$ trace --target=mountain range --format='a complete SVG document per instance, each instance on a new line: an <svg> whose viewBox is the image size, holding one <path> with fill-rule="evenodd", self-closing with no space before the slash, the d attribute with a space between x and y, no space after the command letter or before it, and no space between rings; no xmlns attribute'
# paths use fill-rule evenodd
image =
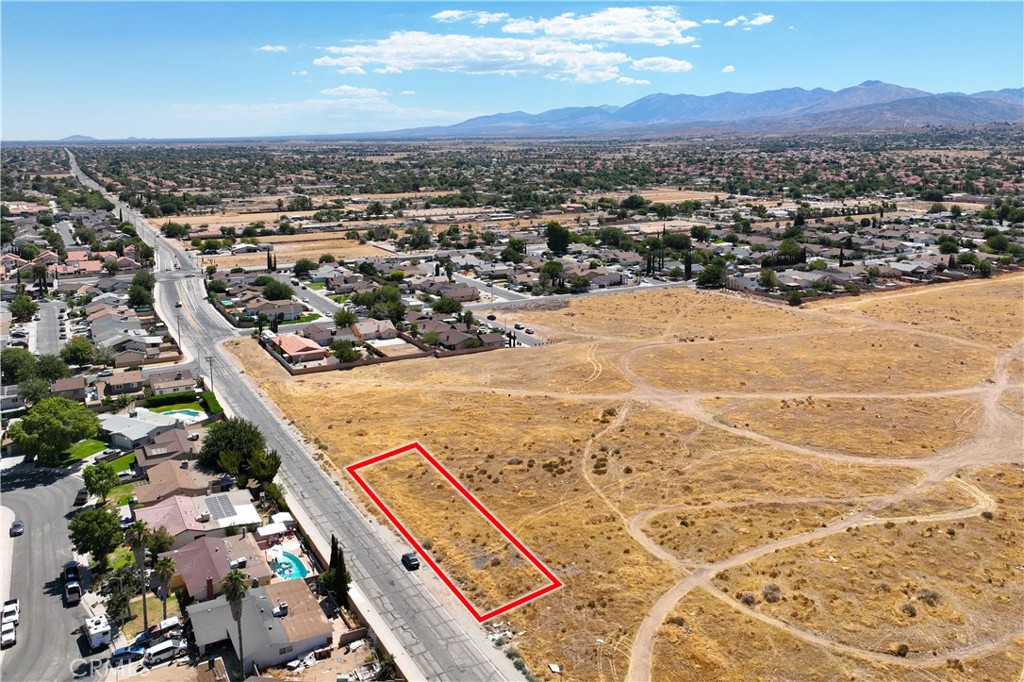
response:
<svg viewBox="0 0 1024 682"><path fill-rule="evenodd" d="M840 90L789 88L749 94L726 92L708 96L652 94L620 107L600 106L559 108L535 114L518 111L477 117L452 125L343 136L348 137L512 137L665 134L705 131L726 131L768 133L850 130L903 129L932 125L967 125L997 123L1021 123L1024 118L1024 88L973 93L933 93L876 81L866 81L858 85Z"/></svg>

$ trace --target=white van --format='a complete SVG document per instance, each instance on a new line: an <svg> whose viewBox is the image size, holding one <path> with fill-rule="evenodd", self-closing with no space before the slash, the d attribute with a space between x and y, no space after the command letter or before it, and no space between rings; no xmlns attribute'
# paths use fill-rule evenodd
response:
<svg viewBox="0 0 1024 682"><path fill-rule="evenodd" d="M170 639L147 649L143 657L143 663L148 666L155 665L170 660L186 653L187 647L183 640Z"/></svg>

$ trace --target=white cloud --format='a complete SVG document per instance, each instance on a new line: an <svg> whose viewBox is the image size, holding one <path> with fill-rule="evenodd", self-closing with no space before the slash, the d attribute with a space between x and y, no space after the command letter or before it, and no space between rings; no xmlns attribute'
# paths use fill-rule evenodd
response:
<svg viewBox="0 0 1024 682"><path fill-rule="evenodd" d="M728 65L721 69L722 73L732 73L735 71L735 67L732 65Z"/></svg>
<svg viewBox="0 0 1024 682"><path fill-rule="evenodd" d="M628 85L649 85L652 83L650 81L642 79L635 79L625 76L620 76L615 82L619 84Z"/></svg>
<svg viewBox="0 0 1024 682"><path fill-rule="evenodd" d="M321 128L321 132L345 132L363 130L382 130L413 125L454 123L484 113L477 111L457 111L399 106L382 97L342 97L327 99L310 99L293 102L208 104L204 103L175 103L170 107L172 115L189 120L198 120L236 122L255 122L262 126L279 126L285 124L308 126L339 126L340 130Z"/></svg>
<svg viewBox="0 0 1024 682"><path fill-rule="evenodd" d="M387 96L388 92L378 90L371 88L363 88L346 85L342 85L332 88L320 90L320 94L332 96L338 96L360 98L382 98Z"/></svg>
<svg viewBox="0 0 1024 682"><path fill-rule="evenodd" d="M704 19L701 23L706 25L713 24L722 24L721 20L717 19Z"/></svg>
<svg viewBox="0 0 1024 682"><path fill-rule="evenodd" d="M399 94L405 96L411 96L416 94L416 91L412 90L404 90L399 93Z"/></svg>
<svg viewBox="0 0 1024 682"><path fill-rule="evenodd" d="M503 21L510 16L506 13L495 13L483 11L449 10L445 10L432 15L431 19L445 23L452 23L467 20L471 20L473 24L480 26L484 26L491 23L497 23Z"/></svg>
<svg viewBox="0 0 1024 682"><path fill-rule="evenodd" d="M797 28L793 25L791 25L787 28L790 30L794 30Z"/></svg>
<svg viewBox="0 0 1024 682"><path fill-rule="evenodd" d="M621 76L620 66L633 60L621 52L604 51L593 45L546 37L530 38L492 37L476 37L459 34L437 34L415 31L401 31L368 43L329 47L325 49L331 56L318 57L313 64L320 66L373 68L375 72L386 73L420 70L470 74L537 75L560 80L569 80L581 83L612 82Z"/></svg>
<svg viewBox="0 0 1024 682"><path fill-rule="evenodd" d="M261 52L276 53L288 52L288 48L283 45L265 45L256 49Z"/></svg>
<svg viewBox="0 0 1024 682"><path fill-rule="evenodd" d="M739 25L743 25L744 27L753 26L762 26L772 23L774 19L774 15L768 15L758 12L753 19L749 19L743 15L736 17L725 22L723 26L732 27Z"/></svg>
<svg viewBox="0 0 1024 682"><path fill-rule="evenodd" d="M693 49L700 49L702 45L698 44L694 44L690 46Z"/></svg>
<svg viewBox="0 0 1024 682"><path fill-rule="evenodd" d="M309 76L308 71L304 70L299 70L301 71L291 71L291 75L296 76Z"/></svg>
<svg viewBox="0 0 1024 682"><path fill-rule="evenodd" d="M631 68L635 70L668 73L677 73L690 71L693 67L691 63L685 60L679 60L666 57L651 57L632 61Z"/></svg>
<svg viewBox="0 0 1024 682"><path fill-rule="evenodd" d="M345 68L338 71L339 75L366 75L366 71L360 67L356 66L350 66Z"/></svg>
<svg viewBox="0 0 1024 682"><path fill-rule="evenodd" d="M692 36L683 35L685 31L700 26L697 22L681 18L676 7L615 7L604 9L588 15L579 15L567 13L551 18L510 20L501 28L505 33L528 34L539 34L570 40L588 40L613 43L642 43L662 46L672 44L688 44L696 39Z"/></svg>

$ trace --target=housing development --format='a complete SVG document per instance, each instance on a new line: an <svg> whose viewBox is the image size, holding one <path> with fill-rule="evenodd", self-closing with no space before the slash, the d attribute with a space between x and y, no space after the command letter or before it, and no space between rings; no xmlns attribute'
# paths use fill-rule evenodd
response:
<svg viewBox="0 0 1024 682"><path fill-rule="evenodd" d="M1 675L5 680L350 681L683 682L767 680L1020 681L1024 673L1024 94L1018 4L871 3L872 8L789 2L768 7L533 3L442 6L434 3L75 3L42 7L30 2L3 5L4 125L0 147L0 527ZM26 42L43 25L47 42Z"/></svg>

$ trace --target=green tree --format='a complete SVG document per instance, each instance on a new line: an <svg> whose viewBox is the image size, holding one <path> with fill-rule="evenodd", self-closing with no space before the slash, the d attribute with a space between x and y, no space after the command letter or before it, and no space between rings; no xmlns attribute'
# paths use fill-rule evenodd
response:
<svg viewBox="0 0 1024 682"><path fill-rule="evenodd" d="M147 544L147 548L151 554L156 555L168 551L173 548L176 538L167 530L165 526L161 526L150 533Z"/></svg>
<svg viewBox="0 0 1024 682"><path fill-rule="evenodd" d="M450 297L442 296L431 305L432 309L436 312L444 314L454 314L460 312L462 309L462 304L458 301Z"/></svg>
<svg viewBox="0 0 1024 682"><path fill-rule="evenodd" d="M129 289L128 294L128 303L132 308L136 308L146 306L151 306L153 303L153 295L151 291L137 284L133 284Z"/></svg>
<svg viewBox="0 0 1024 682"><path fill-rule="evenodd" d="M140 286L150 291L154 289L156 282L156 278L152 273L145 271L141 271L136 273L133 277L131 284Z"/></svg>
<svg viewBox="0 0 1024 682"><path fill-rule="evenodd" d="M562 263L557 261L548 261L540 268L540 275L542 280L546 280L552 283L556 286L560 285L562 279L564 275L564 267Z"/></svg>
<svg viewBox="0 0 1024 682"><path fill-rule="evenodd" d="M704 242L709 242L712 236L709 228L703 225L696 225L691 228L690 233L693 240Z"/></svg>
<svg viewBox="0 0 1024 682"><path fill-rule="evenodd" d="M307 258L297 260L293 267L293 272L296 277L303 277L307 275L312 271L318 268L317 262Z"/></svg>
<svg viewBox="0 0 1024 682"><path fill-rule="evenodd" d="M36 357L26 349L14 347L8 347L0 351L0 370L4 383L20 383L37 375L37 362Z"/></svg>
<svg viewBox="0 0 1024 682"><path fill-rule="evenodd" d="M242 418L230 418L213 424L208 430L199 455L200 464L209 468L215 468L219 461L221 454L227 452L236 452L241 454L244 459L254 452L265 450L266 446L265 438L256 425L249 421Z"/></svg>
<svg viewBox="0 0 1024 682"><path fill-rule="evenodd" d="M79 366L88 365L93 362L95 354L95 347L88 339L82 336L73 336L68 342L60 351L60 358L69 365Z"/></svg>
<svg viewBox="0 0 1024 682"><path fill-rule="evenodd" d="M40 377L31 377L23 381L18 384L18 396L28 405L33 405L44 399L51 394L50 382Z"/></svg>
<svg viewBox="0 0 1024 682"><path fill-rule="evenodd" d="M993 271L993 267L990 261L984 258L980 258L977 265L977 269L979 273L983 278L987 278L991 277Z"/></svg>
<svg viewBox="0 0 1024 682"><path fill-rule="evenodd" d="M223 580L222 585L223 594L230 607L232 617L237 627L239 658L242 670L242 678L246 677L246 664L244 656L244 646L242 630L242 619L245 600L249 587L249 578L239 570L235 569L227 574Z"/></svg>
<svg viewBox="0 0 1024 682"><path fill-rule="evenodd" d="M620 207L629 210L638 210L644 208L649 202L643 197L634 193L622 200Z"/></svg>
<svg viewBox="0 0 1024 682"><path fill-rule="evenodd" d="M575 275L569 279L569 284L570 290L574 293L580 293L588 291L591 286L591 280L582 275Z"/></svg>
<svg viewBox="0 0 1024 682"><path fill-rule="evenodd" d="M802 296L800 292L796 291L791 291L787 297L787 301L789 305L794 307L802 305Z"/></svg>
<svg viewBox="0 0 1024 682"><path fill-rule="evenodd" d="M75 515L68 524L70 540L75 551L81 554L91 554L93 558L102 568L106 568L108 555L120 545L123 537L120 528L120 520L117 513L112 509L99 507L82 511Z"/></svg>
<svg viewBox="0 0 1024 682"><path fill-rule="evenodd" d="M228 286L225 281L218 279L207 281L206 288L209 293L217 294L226 293Z"/></svg>
<svg viewBox="0 0 1024 682"><path fill-rule="evenodd" d="M166 556L158 559L154 566L154 572L158 579L160 584L160 592L162 603L162 619L167 620L167 602L169 597L170 583L176 572L176 564L173 558Z"/></svg>
<svg viewBox="0 0 1024 682"><path fill-rule="evenodd" d="M318 262L322 264L331 263L335 263L337 260L333 254L329 253L324 253L319 256Z"/></svg>
<svg viewBox="0 0 1024 682"><path fill-rule="evenodd" d="M547 246L549 250L557 254L564 254L567 250L570 243L570 233L568 229L556 221L549 221L546 226L545 234L547 241Z"/></svg>
<svg viewBox="0 0 1024 682"><path fill-rule="evenodd" d="M346 339L338 339L332 343L330 347L332 352L339 361L343 363L354 362L362 359L362 353L354 346L352 342Z"/></svg>
<svg viewBox="0 0 1024 682"><path fill-rule="evenodd" d="M779 245L777 249L777 253L780 257L788 259L795 259L799 258L802 252L802 246L793 239L784 239Z"/></svg>
<svg viewBox="0 0 1024 682"><path fill-rule="evenodd" d="M268 451L258 451L251 454L247 462L249 473L251 477L261 483L268 483L274 480L281 465L281 458L275 449Z"/></svg>
<svg viewBox="0 0 1024 682"><path fill-rule="evenodd" d="M430 331L423 334L421 339L423 343L429 346L437 346L440 341L440 334L434 331Z"/></svg>
<svg viewBox="0 0 1024 682"><path fill-rule="evenodd" d="M56 355L50 354L44 354L37 357L36 370L37 375L41 378L51 382L71 376L70 370L68 366L61 358Z"/></svg>
<svg viewBox="0 0 1024 682"><path fill-rule="evenodd" d="M14 319L19 320L26 320L31 318L38 310L39 306L27 295L22 294L15 297L13 301L9 304L9 311Z"/></svg>
<svg viewBox="0 0 1024 682"><path fill-rule="evenodd" d="M248 482L248 476L246 472L245 460L245 456L241 453L237 451L225 451L220 453L217 462L217 468L229 474L236 479L237 484L243 488Z"/></svg>
<svg viewBox="0 0 1024 682"><path fill-rule="evenodd" d="M118 476L110 462L101 462L86 467L83 471L83 475L85 487L89 493L100 497L101 501L105 502L108 494L119 482Z"/></svg>
<svg viewBox="0 0 1024 682"><path fill-rule="evenodd" d="M8 433L19 449L27 454L29 459L37 457L45 464L50 465L58 463L63 457L64 451L73 444L83 439L94 437L98 430L99 421L96 415L82 405L58 396L51 396L34 405L22 419L11 426Z"/></svg>
<svg viewBox="0 0 1024 682"><path fill-rule="evenodd" d="M705 267L698 276L696 282L698 286L710 287L721 286L725 284L726 276L726 272L725 268L718 264L712 263Z"/></svg>
<svg viewBox="0 0 1024 682"><path fill-rule="evenodd" d="M775 289L779 286L775 272L769 268L763 268L758 279L759 285L763 288L769 290Z"/></svg>
<svg viewBox="0 0 1024 682"><path fill-rule="evenodd" d="M263 296L268 300L273 301L290 299L293 295L293 289L288 285L277 280L272 280L263 287Z"/></svg>
<svg viewBox="0 0 1024 682"><path fill-rule="evenodd" d="M107 575L104 580L100 591L104 596L104 604L107 615L113 620L123 625L130 614L130 602L134 593L134 566L126 564Z"/></svg>
<svg viewBox="0 0 1024 682"><path fill-rule="evenodd" d="M358 316L352 311L348 309L340 309L334 313L333 319L337 327L342 328L347 328L358 321Z"/></svg>

